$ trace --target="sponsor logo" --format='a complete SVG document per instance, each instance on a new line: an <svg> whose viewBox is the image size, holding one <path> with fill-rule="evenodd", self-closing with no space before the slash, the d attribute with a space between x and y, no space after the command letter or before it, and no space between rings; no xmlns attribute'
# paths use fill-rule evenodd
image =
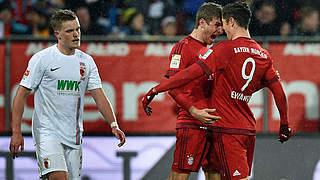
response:
<svg viewBox="0 0 320 180"><path fill-rule="evenodd" d="M80 81L64 80L58 80L57 89L58 90L60 90L65 91L63 90L72 91L80 91L79 84L82 82Z"/></svg>
<svg viewBox="0 0 320 180"><path fill-rule="evenodd" d="M61 68L62 67L59 67L55 68L51 68L50 71L55 71Z"/></svg>
<svg viewBox="0 0 320 180"><path fill-rule="evenodd" d="M80 89L79 84L80 86L81 81L64 80L58 80L57 87L57 95L70 96L80 96Z"/></svg>

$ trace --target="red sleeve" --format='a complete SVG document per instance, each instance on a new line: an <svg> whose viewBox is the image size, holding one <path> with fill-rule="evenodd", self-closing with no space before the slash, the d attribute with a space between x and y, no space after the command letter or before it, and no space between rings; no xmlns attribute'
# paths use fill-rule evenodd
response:
<svg viewBox="0 0 320 180"><path fill-rule="evenodd" d="M169 78L175 75L175 74L191 65L195 61L194 59L198 54L194 50L199 48L189 45L184 43L186 42L180 41L182 42L177 43L173 49L172 50L169 57L170 61L169 68L165 76L165 77ZM187 111L195 102L193 95L192 97L192 90L187 88L185 86L174 89L172 89L168 92L171 96L176 102L178 104ZM189 49L191 48L196 48L194 49Z"/></svg>
<svg viewBox="0 0 320 180"><path fill-rule="evenodd" d="M288 110L287 99L282 87L282 86L279 80L277 80L270 84L269 83L268 88L271 90L275 100L276 104L277 107L280 114L281 124L284 125L288 125Z"/></svg>
<svg viewBox="0 0 320 180"><path fill-rule="evenodd" d="M194 79L195 79L203 75L204 73L204 72L200 66L196 63L185 69L177 73L169 79L167 79L163 81L158 85L155 88L156 92L159 93L167 91L181 86L186 84Z"/></svg>
<svg viewBox="0 0 320 180"><path fill-rule="evenodd" d="M266 72L265 73L261 83L263 87L267 87L268 85L273 83L274 82L275 82L281 78L277 75L277 73L274 68L273 65L273 61L270 55L266 52L268 54L268 58L269 66Z"/></svg>
<svg viewBox="0 0 320 180"><path fill-rule="evenodd" d="M175 100L177 104L178 104L183 108L186 110L187 110L192 106L194 105L196 101L193 96L192 96L190 91L182 89L184 88L182 87L178 87L180 88L173 89L169 91L170 96Z"/></svg>

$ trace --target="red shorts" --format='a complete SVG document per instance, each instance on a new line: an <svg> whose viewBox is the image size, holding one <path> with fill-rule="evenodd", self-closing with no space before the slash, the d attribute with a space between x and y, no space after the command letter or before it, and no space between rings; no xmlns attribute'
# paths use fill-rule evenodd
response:
<svg viewBox="0 0 320 180"><path fill-rule="evenodd" d="M217 158L214 153L211 153L212 150L214 150L212 140L212 133L207 130L187 128L178 128L176 134L176 146L174 154L174 160L172 166L172 171L179 173L183 173L198 172L201 166L204 172L218 171L217 170L216 166Z"/></svg>
<svg viewBox="0 0 320 180"><path fill-rule="evenodd" d="M214 133L214 144L220 165L219 168L221 174L222 180L236 180L240 179L245 178L250 175L253 159L254 153L255 139L255 135L239 135L219 133Z"/></svg>

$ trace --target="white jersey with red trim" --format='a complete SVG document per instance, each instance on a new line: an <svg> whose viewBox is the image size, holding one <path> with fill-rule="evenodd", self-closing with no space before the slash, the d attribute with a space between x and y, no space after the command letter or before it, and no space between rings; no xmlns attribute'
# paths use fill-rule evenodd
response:
<svg viewBox="0 0 320 180"><path fill-rule="evenodd" d="M84 96L86 91L102 87L100 78L97 67L91 56L77 49L73 55L63 55L58 49L56 44L33 55L29 62L27 69L20 83L20 85L25 87L34 91L34 104L35 108L32 119L32 131L34 142L36 144L43 141L51 139L55 139L68 146L75 148L79 148L81 141L83 129Z"/></svg>

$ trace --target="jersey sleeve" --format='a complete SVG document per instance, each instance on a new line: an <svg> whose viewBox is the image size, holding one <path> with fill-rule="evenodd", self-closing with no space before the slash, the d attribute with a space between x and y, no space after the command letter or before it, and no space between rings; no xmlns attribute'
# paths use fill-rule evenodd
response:
<svg viewBox="0 0 320 180"><path fill-rule="evenodd" d="M199 61L196 62L201 68L206 75L210 77L211 76L212 76L216 68L216 61L214 56L215 56L212 49L208 48L204 48L200 50Z"/></svg>
<svg viewBox="0 0 320 180"><path fill-rule="evenodd" d="M273 83L277 81L279 81L279 75L278 77L277 73L272 64L272 60L271 62L268 69L267 70L264 75L261 83L264 86L268 86L268 85Z"/></svg>
<svg viewBox="0 0 320 180"><path fill-rule="evenodd" d="M176 75L169 79L163 80L160 84L155 87L154 87L157 93L159 93L167 91L172 89L177 88L184 85L201 76L204 74L203 70L196 64L194 64L189 67L177 73Z"/></svg>
<svg viewBox="0 0 320 180"><path fill-rule="evenodd" d="M40 83L44 74L45 69L41 60L41 58L42 56L38 54L34 54L29 61L28 66L24 74L20 83L21 86L23 86L28 89L35 89Z"/></svg>
<svg viewBox="0 0 320 180"><path fill-rule="evenodd" d="M90 69L88 73L88 80L87 91L89 91L95 89L100 88L102 87L101 83L101 79L99 75L98 69L93 59L91 58L93 57L89 57L90 67Z"/></svg>
<svg viewBox="0 0 320 180"><path fill-rule="evenodd" d="M180 42L174 46L169 56L169 67L165 76L166 77L168 78L172 76L178 72L186 68L189 64L189 59L191 58L189 52L188 47L182 42Z"/></svg>
<svg viewBox="0 0 320 180"><path fill-rule="evenodd" d="M188 48L188 47L183 44L178 43L172 50L169 56L170 63L169 66L168 70L165 76L165 77L169 78L177 73L182 70L186 68L190 65L192 61L193 60L189 59L194 57L189 53L191 52ZM172 98L176 101L176 103L183 107L186 111L187 110L193 105L195 101L192 95L192 91L184 86L173 89L172 89L168 92Z"/></svg>

